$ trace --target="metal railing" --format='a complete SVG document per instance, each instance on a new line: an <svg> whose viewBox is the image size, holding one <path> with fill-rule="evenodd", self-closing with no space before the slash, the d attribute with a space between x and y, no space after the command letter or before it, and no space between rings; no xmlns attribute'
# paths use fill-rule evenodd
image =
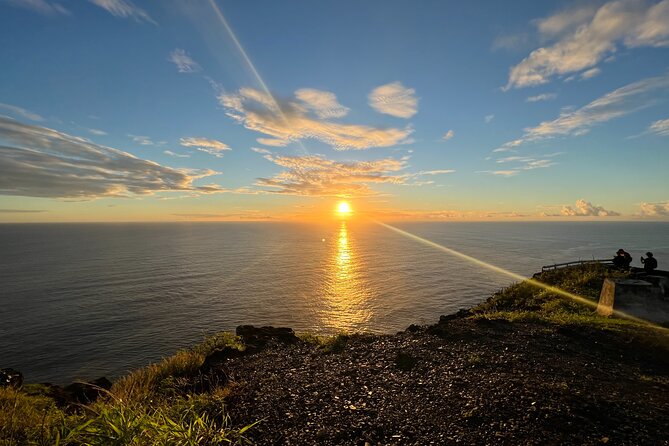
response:
<svg viewBox="0 0 669 446"><path fill-rule="evenodd" d="M597 263L607 265L613 265L612 259L593 259L591 260L581 260L555 264L542 266L542 272L550 270L554 270L568 267L580 265Z"/></svg>

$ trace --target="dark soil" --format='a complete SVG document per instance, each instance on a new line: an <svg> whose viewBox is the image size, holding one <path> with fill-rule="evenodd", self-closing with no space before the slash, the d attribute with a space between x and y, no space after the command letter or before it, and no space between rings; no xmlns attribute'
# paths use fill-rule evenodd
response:
<svg viewBox="0 0 669 446"><path fill-rule="evenodd" d="M430 327L416 327L393 336L352 336L328 349L304 342L271 344L252 354L228 359L214 367L213 372L235 384L227 406L234 426L239 427L263 420L246 433L250 440L261 445L362 445L525 444L549 445L572 444L647 445L669 445L669 348L665 342L651 344L628 334L585 327L456 318Z"/></svg>

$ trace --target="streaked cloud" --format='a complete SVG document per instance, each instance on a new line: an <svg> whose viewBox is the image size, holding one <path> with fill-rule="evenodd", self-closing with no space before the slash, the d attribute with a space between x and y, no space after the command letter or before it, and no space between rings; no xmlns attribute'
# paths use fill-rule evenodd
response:
<svg viewBox="0 0 669 446"><path fill-rule="evenodd" d="M654 203L644 202L640 204L640 211L642 216L651 217L669 217L669 201L664 202L658 202Z"/></svg>
<svg viewBox="0 0 669 446"><path fill-rule="evenodd" d="M418 112L418 100L415 95L415 89L405 87L399 82L394 82L377 87L368 95L369 105L378 112L401 118L410 118Z"/></svg>
<svg viewBox="0 0 669 446"><path fill-rule="evenodd" d="M534 127L526 128L522 137L504 144L493 152L502 152L511 150L525 143L561 136L577 136L585 134L594 126L626 115L647 107L662 99L669 90L669 75L649 78L624 86L601 97L578 109L567 109L562 112L559 117L551 121L545 121Z"/></svg>
<svg viewBox="0 0 669 446"><path fill-rule="evenodd" d="M130 0L88 0L92 3L104 9L114 16L124 18L131 18L138 22L148 22L153 24L157 23L142 9L133 4Z"/></svg>
<svg viewBox="0 0 669 446"><path fill-rule="evenodd" d="M278 139L266 138L257 138L256 141L261 144L274 147L283 147L287 145L290 141Z"/></svg>
<svg viewBox="0 0 669 446"><path fill-rule="evenodd" d="M190 155L188 154L180 154L169 150L164 150L163 153L170 156L181 158L190 158Z"/></svg>
<svg viewBox="0 0 669 446"><path fill-rule="evenodd" d="M223 158L223 152L232 150L224 143L217 140L198 137L187 137L180 139L180 145L187 147L196 147L200 151L210 154L218 158Z"/></svg>
<svg viewBox="0 0 669 446"><path fill-rule="evenodd" d="M608 210L601 206L597 206L583 199L576 200L575 207L569 206L563 206L559 213L560 214L545 214L545 216L570 216L585 217L592 216L603 217L620 216L621 214L615 211Z"/></svg>
<svg viewBox="0 0 669 446"><path fill-rule="evenodd" d="M350 109L338 103L336 95L330 92L307 88L296 90L295 95L297 99L303 102L305 106L316 114L320 119L339 118L345 116L349 111Z"/></svg>
<svg viewBox="0 0 669 446"><path fill-rule="evenodd" d="M37 113L34 113L26 109L16 106L4 103L0 103L0 110L6 110L12 114L16 116L22 117L29 120L36 121L42 121L45 119Z"/></svg>
<svg viewBox="0 0 669 446"><path fill-rule="evenodd" d="M5 3L14 6L30 10L40 14L49 16L62 15L70 15L70 12L60 4L55 2L51 2L46 0L5 0Z"/></svg>
<svg viewBox="0 0 669 446"><path fill-rule="evenodd" d="M309 111L301 102L288 100L284 101L277 101L271 96L263 92L249 88L242 88L237 94L219 96L219 101L226 109L228 115L249 129L270 136L270 145L284 145L290 142L312 138L330 145L337 150L359 150L377 147L386 147L408 142L408 137L412 132L412 128L380 128L363 125L345 124L330 121L311 116ZM262 143L267 143L268 139L262 138Z"/></svg>
<svg viewBox="0 0 669 446"><path fill-rule="evenodd" d="M127 197L149 195L157 192L186 191L205 193L223 191L218 185L194 186L193 181L218 173L211 170L181 170L163 166L154 162L138 158L124 151L96 144L86 139L43 127L25 124L12 119L0 117L0 195L77 199L91 199L101 197Z"/></svg>
<svg viewBox="0 0 669 446"><path fill-rule="evenodd" d="M526 102L535 103L533 102L547 101L554 100L557 96L557 94L553 93L545 93L543 94L536 95L534 96L530 96L526 98Z"/></svg>
<svg viewBox="0 0 669 446"><path fill-rule="evenodd" d="M16 213L20 214L25 213L40 213L47 212L46 210L42 210L24 209L0 209L0 214Z"/></svg>
<svg viewBox="0 0 669 446"><path fill-rule="evenodd" d="M484 121L487 125L488 124L495 118L495 115L493 114L489 114L484 117Z"/></svg>
<svg viewBox="0 0 669 446"><path fill-rule="evenodd" d="M370 161L336 161L328 159L320 155L298 156L280 156L272 154L265 154L263 158L286 169L270 178L259 178L255 185L263 188L264 192L269 193L295 195L317 196L356 197L376 195L369 185L382 183L397 184L404 184L410 175L397 173L407 166L406 159L387 158Z"/></svg>
<svg viewBox="0 0 669 446"><path fill-rule="evenodd" d="M177 48L170 53L168 60L173 63L177 66L178 72L183 73L192 73L200 71L201 68L200 65L191 58L184 49Z"/></svg>
<svg viewBox="0 0 669 446"><path fill-rule="evenodd" d="M575 9L561 12L548 18L538 21L538 28L544 37L556 41L551 45L539 48L533 51L517 65L510 69L508 82L505 89L545 84L553 77L572 74L592 69L603 60L615 53L619 48L656 47L669 46L669 0L652 3L641 0L619 0L607 2L597 9L589 6L578 5Z"/></svg>
<svg viewBox="0 0 669 446"><path fill-rule="evenodd" d="M420 175L433 175L448 174L456 172L454 169L440 169L438 170L421 171L417 174Z"/></svg>
<svg viewBox="0 0 669 446"><path fill-rule="evenodd" d="M649 126L648 131L660 135L665 136L669 136L669 119L665 119L663 120L659 120L654 122Z"/></svg>
<svg viewBox="0 0 669 446"><path fill-rule="evenodd" d="M452 130L448 130L442 137L442 140L446 141L454 137L455 136L455 132L451 129Z"/></svg>
<svg viewBox="0 0 669 446"><path fill-rule="evenodd" d="M88 131L90 133L97 136L103 136L107 135L107 132L97 129L89 128Z"/></svg>

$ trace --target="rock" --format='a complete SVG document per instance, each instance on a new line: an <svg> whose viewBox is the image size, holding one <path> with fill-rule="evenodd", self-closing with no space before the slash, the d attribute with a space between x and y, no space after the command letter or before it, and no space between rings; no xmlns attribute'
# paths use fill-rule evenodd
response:
<svg viewBox="0 0 669 446"><path fill-rule="evenodd" d="M407 332L414 333L419 332L421 329L420 325L412 324L406 329Z"/></svg>
<svg viewBox="0 0 669 446"><path fill-rule="evenodd" d="M463 318L467 317L471 315L471 311L466 309L461 309L455 313L447 315L441 315L439 319L439 324L442 324L452 320Z"/></svg>
<svg viewBox="0 0 669 446"><path fill-rule="evenodd" d="M111 389L112 383L106 377L102 377L88 383L86 382L77 382L64 387L61 396L66 398L66 404L89 404L93 402L105 391Z"/></svg>
<svg viewBox="0 0 669 446"><path fill-rule="evenodd" d="M275 327L269 326L261 327L257 327L250 325L241 325L236 328L236 335L239 336L246 345L252 348L261 348L271 341L289 344L294 344L299 342L299 340L292 329L287 327Z"/></svg>
<svg viewBox="0 0 669 446"><path fill-rule="evenodd" d="M22 386L23 382L23 377L22 373L18 371L11 368L6 368L4 369L0 369L0 387L13 387L18 388Z"/></svg>
<svg viewBox="0 0 669 446"><path fill-rule="evenodd" d="M410 371L415 366L418 361L417 359L408 353L401 352L396 355L395 362L396 366L401 370L406 371Z"/></svg>
<svg viewBox="0 0 669 446"><path fill-rule="evenodd" d="M233 347L226 346L221 350L215 351L206 357L200 369L201 371L205 373L209 371L216 366L231 358L237 358L242 356L246 353L237 349Z"/></svg>

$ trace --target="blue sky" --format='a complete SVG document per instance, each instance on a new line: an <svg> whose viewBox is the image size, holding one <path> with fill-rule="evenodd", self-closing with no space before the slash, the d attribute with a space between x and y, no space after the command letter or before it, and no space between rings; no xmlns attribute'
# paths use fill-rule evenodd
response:
<svg viewBox="0 0 669 446"><path fill-rule="evenodd" d="M669 212L669 1L514 2L512 7L497 2L387 1L250 1L132 2L125 0L57 1L45 0L0 0L0 213L0 221L236 220L308 218L328 212L344 196L358 210L386 219L667 219Z"/></svg>

